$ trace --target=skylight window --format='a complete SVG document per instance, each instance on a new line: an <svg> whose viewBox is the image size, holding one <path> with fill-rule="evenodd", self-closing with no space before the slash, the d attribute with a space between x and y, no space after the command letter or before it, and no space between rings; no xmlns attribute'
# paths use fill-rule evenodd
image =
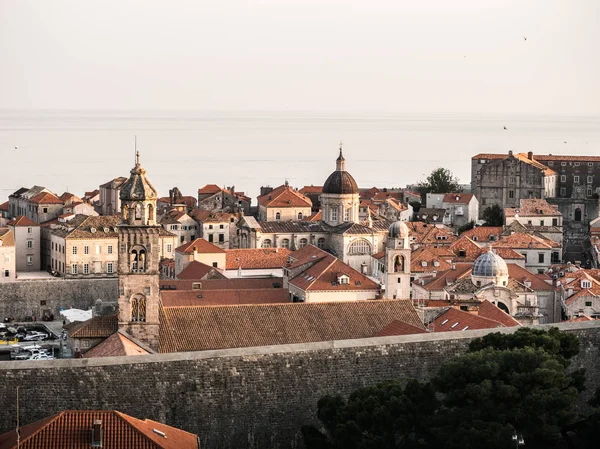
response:
<svg viewBox="0 0 600 449"><path fill-rule="evenodd" d="M450 320L446 319L441 323L440 322L440 326L445 324Z"/></svg>
<svg viewBox="0 0 600 449"><path fill-rule="evenodd" d="M451 327L452 329L456 327L459 323L460 322L458 322L454 323Z"/></svg>

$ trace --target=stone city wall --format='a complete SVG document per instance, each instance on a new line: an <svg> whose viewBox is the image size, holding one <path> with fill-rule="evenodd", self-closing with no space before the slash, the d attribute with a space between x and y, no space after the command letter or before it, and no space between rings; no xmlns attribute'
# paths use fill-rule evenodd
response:
<svg viewBox="0 0 600 449"><path fill-rule="evenodd" d="M0 321L7 317L11 317L18 321L33 315L39 320L44 309L51 309L55 316L58 320L58 313L61 308L77 308L86 310L92 307L97 299L101 299L105 303L116 303L118 296L118 279L62 279L32 280L0 283Z"/></svg>
<svg viewBox="0 0 600 449"><path fill-rule="evenodd" d="M484 335L486 331L459 332L327 342L294 345L124 357L46 361L0 362L0 433L15 429L15 387L20 386L20 423L27 424L66 409L115 409L137 417L154 419L199 435L202 448L302 448L300 429L303 424L316 422L317 400L326 394L339 393L346 394L359 387L395 378L430 378L444 361L465 351L470 339ZM597 361L600 347L600 322L562 324L558 326L578 335L581 342L581 353L572 363L573 367L585 367L588 372L588 397L600 383L600 365ZM501 330L511 333L515 328Z"/></svg>

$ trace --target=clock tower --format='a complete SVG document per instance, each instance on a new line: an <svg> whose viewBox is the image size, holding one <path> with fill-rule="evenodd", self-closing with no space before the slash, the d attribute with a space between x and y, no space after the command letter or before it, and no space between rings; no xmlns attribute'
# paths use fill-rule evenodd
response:
<svg viewBox="0 0 600 449"><path fill-rule="evenodd" d="M159 239L160 226L156 224L156 212L157 192L146 177L146 172L141 166L139 152L136 152L136 166L131 170L129 179L123 184L120 191L121 209L121 222L119 226L118 264L119 282L119 328L146 344L154 350L158 350L159 318Z"/></svg>

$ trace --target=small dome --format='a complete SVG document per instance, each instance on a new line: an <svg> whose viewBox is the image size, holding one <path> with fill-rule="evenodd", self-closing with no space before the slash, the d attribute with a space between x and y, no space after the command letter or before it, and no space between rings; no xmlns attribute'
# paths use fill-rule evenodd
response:
<svg viewBox="0 0 600 449"><path fill-rule="evenodd" d="M131 174L128 180L124 182L120 190L119 196L122 201L130 201L134 200L138 201L151 200L156 200L158 195L156 190L146 177L146 172L141 166L139 158L139 151L136 155L136 166L131 170Z"/></svg>
<svg viewBox="0 0 600 449"><path fill-rule="evenodd" d="M389 228L389 232L388 236L391 238L403 238L408 237L409 232L408 227L404 222L400 221L395 221L397 222L392 223Z"/></svg>
<svg viewBox="0 0 600 449"><path fill-rule="evenodd" d="M323 186L322 192L328 194L358 194L359 192L358 185L354 179L345 169L345 160L342 153L342 148L340 148L339 156L336 161L336 170L328 177Z"/></svg>
<svg viewBox="0 0 600 449"><path fill-rule="evenodd" d="M477 258L473 265L472 272L472 276L483 277L491 277L508 276L508 268L506 262L498 255L492 251L488 251Z"/></svg>

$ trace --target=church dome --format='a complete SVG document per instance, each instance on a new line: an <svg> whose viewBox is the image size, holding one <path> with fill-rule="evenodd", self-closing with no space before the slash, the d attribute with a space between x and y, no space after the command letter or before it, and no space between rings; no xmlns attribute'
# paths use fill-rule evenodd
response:
<svg viewBox="0 0 600 449"><path fill-rule="evenodd" d="M408 227L404 222L400 221L395 221L397 222L392 223L389 228L389 232L388 236L391 238L403 238L408 237L409 232Z"/></svg>
<svg viewBox="0 0 600 449"><path fill-rule="evenodd" d="M506 262L498 255L491 251L488 252L483 254L476 259L473 265L472 272L472 276L477 277L508 277L508 268Z"/></svg>
<svg viewBox="0 0 600 449"><path fill-rule="evenodd" d="M354 179L345 169L345 160L342 154L342 150L340 147L340 154L336 161L336 170L328 177L323 186L323 193L328 194L358 194L359 192L358 185Z"/></svg>
<svg viewBox="0 0 600 449"><path fill-rule="evenodd" d="M140 166L139 151L136 155L136 166L131 170L129 179L122 184L119 196L122 201L137 201L156 200L158 195L156 190L146 177L146 171Z"/></svg>

